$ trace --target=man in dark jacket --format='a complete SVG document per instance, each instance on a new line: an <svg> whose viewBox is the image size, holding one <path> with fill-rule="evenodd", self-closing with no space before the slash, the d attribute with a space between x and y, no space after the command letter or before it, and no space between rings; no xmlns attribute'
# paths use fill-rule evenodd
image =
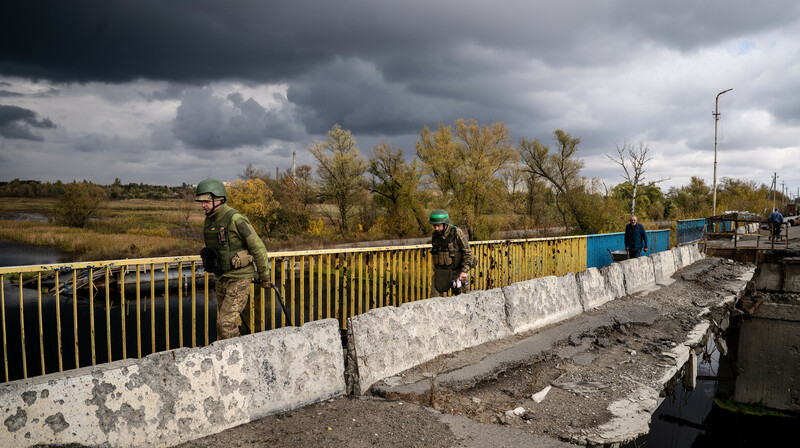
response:
<svg viewBox="0 0 800 448"><path fill-rule="evenodd" d="M648 249L648 243L646 231L644 227L641 223L638 223L638 219L635 215L631 215L630 223L625 228L624 244L630 258L636 258L640 256L642 250L647 253Z"/></svg>
<svg viewBox="0 0 800 448"><path fill-rule="evenodd" d="M780 239L781 229L783 222L784 218L777 208L775 208L772 214L769 216L768 221L770 223L771 231L770 239Z"/></svg>

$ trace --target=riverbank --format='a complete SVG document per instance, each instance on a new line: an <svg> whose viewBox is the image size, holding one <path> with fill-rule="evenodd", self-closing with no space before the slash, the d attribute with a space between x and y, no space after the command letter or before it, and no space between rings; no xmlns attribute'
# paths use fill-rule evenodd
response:
<svg viewBox="0 0 800 448"><path fill-rule="evenodd" d="M203 213L194 202L183 200L154 200L140 199L108 201L97 215L91 217L85 229L58 225L51 216L55 200L51 198L0 198L0 240L58 250L66 254L70 262L198 254L201 248Z"/></svg>
<svg viewBox="0 0 800 448"><path fill-rule="evenodd" d="M203 244L199 241L169 236L150 235L145 232L111 233L104 233L93 230L60 226L51 223L41 222L15 221L0 220L0 240L8 241L35 246L55 248L70 255L71 261L109 260L116 259L188 255L199 254Z"/></svg>

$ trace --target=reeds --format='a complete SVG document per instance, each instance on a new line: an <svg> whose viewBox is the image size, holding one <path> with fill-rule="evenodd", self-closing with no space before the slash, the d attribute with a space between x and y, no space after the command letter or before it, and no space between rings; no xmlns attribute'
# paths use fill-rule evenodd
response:
<svg viewBox="0 0 800 448"><path fill-rule="evenodd" d="M74 261L132 258L151 257L170 255L183 255L199 253L202 243L169 236L169 232L164 229L130 229L125 233L109 233L45 223L0 220L0 239L32 245L56 247L74 255Z"/></svg>

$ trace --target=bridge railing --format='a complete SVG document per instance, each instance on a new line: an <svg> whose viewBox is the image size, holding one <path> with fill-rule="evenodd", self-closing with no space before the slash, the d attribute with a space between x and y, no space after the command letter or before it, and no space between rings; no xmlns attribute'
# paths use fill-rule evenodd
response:
<svg viewBox="0 0 800 448"><path fill-rule="evenodd" d="M678 245L688 244L702 240L708 230L707 220L703 218L701 219L678 220L676 223L676 240Z"/></svg>
<svg viewBox="0 0 800 448"><path fill-rule="evenodd" d="M206 345L216 340L216 301L214 297L214 277L204 273L199 255L0 268L0 318L2 325L3 380L7 381L134 357L176 348ZM429 297L432 273L430 245L282 252L270 253L270 280L276 285L287 311L282 313L277 292L252 285L249 303L241 315L244 331L255 332L327 318L337 318L344 329L348 317L387 305L395 306ZM471 289L490 289L533 278L586 270L587 237L565 237L471 242L478 264L471 272Z"/></svg>

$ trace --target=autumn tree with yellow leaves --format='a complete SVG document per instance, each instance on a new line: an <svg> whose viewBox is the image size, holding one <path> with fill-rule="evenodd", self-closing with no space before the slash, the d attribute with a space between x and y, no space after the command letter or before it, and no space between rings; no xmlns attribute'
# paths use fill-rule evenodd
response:
<svg viewBox="0 0 800 448"><path fill-rule="evenodd" d="M438 130L432 131L427 127L423 128L420 139L416 144L417 156L422 163L423 169L442 194L442 202L434 208L446 208L466 229L473 238L486 223L482 221L493 212L501 211L505 214L504 205L508 201L507 187L498 174L519 157L508 129L504 123L498 122L488 125L482 125L473 119L457 119L452 127L440 123Z"/></svg>
<svg viewBox="0 0 800 448"><path fill-rule="evenodd" d="M231 186L227 188L228 196L228 204L246 216L250 221L257 233L262 237L269 233L276 219L278 209L281 205L273 198L273 192L261 178L252 178L246 181L236 179Z"/></svg>

